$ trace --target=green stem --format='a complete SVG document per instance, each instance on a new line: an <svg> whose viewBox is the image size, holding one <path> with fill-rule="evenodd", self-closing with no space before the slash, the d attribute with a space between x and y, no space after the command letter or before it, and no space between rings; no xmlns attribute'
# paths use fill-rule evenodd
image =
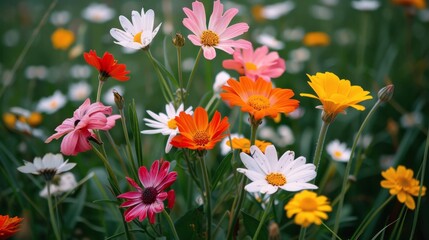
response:
<svg viewBox="0 0 429 240"><path fill-rule="evenodd" d="M313 160L313 163L316 167L316 173L319 166L320 161L322 153L324 143L330 123L327 121L322 121L322 125L320 130L319 135L317 142L316 148ZM312 180L315 181L315 180L316 179Z"/></svg>
<svg viewBox="0 0 429 240"><path fill-rule="evenodd" d="M130 162L133 169L134 174L135 173L137 172L137 168L135 165L135 163L132 151L131 144L129 137L127 128L125 115L123 109L119 109L119 112L121 116L121 120L122 128L126 142L126 146L127 150L128 159Z"/></svg>
<svg viewBox="0 0 429 240"><path fill-rule="evenodd" d="M306 232L307 232L307 228L305 227L301 227L300 229L299 240L305 240Z"/></svg>
<svg viewBox="0 0 429 240"><path fill-rule="evenodd" d="M233 230L235 229L235 225L242 205L244 201L245 191L244 187L246 183L246 179L245 175L242 175L240 180L240 184L239 185L240 191L237 198L235 198L232 207L231 214L232 214L230 219L228 228L227 237L226 239L230 239L232 238Z"/></svg>
<svg viewBox="0 0 429 240"><path fill-rule="evenodd" d="M165 208L162 212L165 218L166 218L169 225L173 234L174 238L174 239L178 240L181 238L179 238L173 222L170 216L165 210Z"/></svg>
<svg viewBox="0 0 429 240"><path fill-rule="evenodd" d="M192 70L186 87L186 91L184 92L188 93L191 86L192 81L195 73L196 68L201 57L202 52L202 48L201 47L198 53Z"/></svg>
<svg viewBox="0 0 429 240"><path fill-rule="evenodd" d="M205 192L205 195L203 191L203 195L205 196L205 210L207 218L207 239L210 240L211 238L211 224L212 220L211 211L211 189L210 184L207 167L205 163L205 156L204 158L205 153L200 153L199 151L198 155L199 155L200 164L199 164L202 176L203 176L203 180Z"/></svg>
<svg viewBox="0 0 429 240"><path fill-rule="evenodd" d="M150 49L147 49L146 52L156 72L161 83L161 87L163 87L166 92L168 96L166 96L166 101L170 102L174 102L174 97L169 86L168 85L165 79L161 73L151 53Z"/></svg>
<svg viewBox="0 0 429 240"><path fill-rule="evenodd" d="M324 188L329 180L333 175L335 173L336 167L335 163L332 161L330 161L328 169L325 172L322 179L319 184L318 194L321 194L324 189Z"/></svg>
<svg viewBox="0 0 429 240"><path fill-rule="evenodd" d="M182 73L181 56L181 47L177 47L177 65L178 71L179 85L181 97L181 101L184 105L184 99L183 78Z"/></svg>
<svg viewBox="0 0 429 240"><path fill-rule="evenodd" d="M216 95L214 93L213 95L210 99L205 108L206 111L210 112L209 110L214 102L218 99Z"/></svg>
<svg viewBox="0 0 429 240"><path fill-rule="evenodd" d="M274 201L274 195L271 195L270 198L270 200L267 207L266 208L260 221L257 229L253 237L253 240L259 239L258 238L258 236L261 230L264 225L265 220L269 213L271 208Z"/></svg>
<svg viewBox="0 0 429 240"><path fill-rule="evenodd" d="M255 145L256 139L257 128L259 127L259 122L254 119L252 115L251 117L251 136L250 140L251 146L254 145Z"/></svg>
<svg viewBox="0 0 429 240"><path fill-rule="evenodd" d="M52 198L50 188L51 182L49 181L47 181L48 200L48 206L49 210L50 218L54 233L56 239L59 240L61 239L59 230L57 224L54 214L52 202Z"/></svg>
<svg viewBox="0 0 429 240"><path fill-rule="evenodd" d="M369 120L375 112L381 103L381 102L382 101L378 100L377 101L372 108L364 120L357 133L355 138L351 149L351 153L348 161L346 167L344 174L341 190L341 192L339 198L339 206L338 204L336 215L334 229L334 233L338 233L341 214L344 202L344 198L347 190L348 181L352 163L354 152L361 134L362 134L363 130L369 121ZM333 234L331 239L335 239L335 235Z"/></svg>
<svg viewBox="0 0 429 240"><path fill-rule="evenodd" d="M93 145L92 148L96 154L102 161L108 173L110 179L113 180L113 184L112 189L116 195L116 193L115 191L119 190L119 186L118 181L106 157Z"/></svg>
<svg viewBox="0 0 429 240"><path fill-rule="evenodd" d="M395 195L392 195L381 205L365 220L361 224L358 228L358 231L353 235L351 239L359 239L359 237L363 232L367 226L371 223L375 216L395 197ZM333 234L335 234L334 236L336 235L335 230Z"/></svg>
<svg viewBox="0 0 429 240"><path fill-rule="evenodd" d="M100 102L101 96L101 92L104 82L105 81L99 81L98 87L97 91L96 102Z"/></svg>
<svg viewBox="0 0 429 240"><path fill-rule="evenodd" d="M118 148L114 140L109 131L105 131L105 133L107 137L109 142L113 148L114 151L116 155L119 160L122 170L126 175L126 176L130 176L129 174L123 158L120 153Z"/></svg>

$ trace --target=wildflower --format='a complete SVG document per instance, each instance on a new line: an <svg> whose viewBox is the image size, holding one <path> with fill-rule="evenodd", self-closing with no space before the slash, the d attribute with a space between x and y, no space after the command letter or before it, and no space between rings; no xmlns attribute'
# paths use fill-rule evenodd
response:
<svg viewBox="0 0 429 240"><path fill-rule="evenodd" d="M226 143L225 144L231 148L239 150L248 154L250 154L250 151L251 143L249 139L242 137L240 138L231 138L231 142L230 140L226 141ZM264 141L259 140L255 140L255 146L256 146L260 149L262 153L266 153L265 152L267 146L272 145L272 143Z"/></svg>
<svg viewBox="0 0 429 240"><path fill-rule="evenodd" d="M75 178L73 174L69 172L63 174L55 175L50 183L50 194L55 196L60 195L63 193L69 192L77 186L77 183ZM48 187L47 185L40 191L39 195L42 197L47 198L48 196Z"/></svg>
<svg viewBox="0 0 429 240"><path fill-rule="evenodd" d="M311 47L318 46L328 46L330 43L330 39L329 35L323 32L310 32L304 35L303 41L304 45Z"/></svg>
<svg viewBox="0 0 429 240"><path fill-rule="evenodd" d="M184 111L184 106L182 103L176 110L172 102L165 105L165 113L156 114L148 109L147 113L154 119L144 118L145 124L149 127L154 128L150 130L144 130L140 132L143 134L156 134L160 133L163 135L168 135L167 143L165 149L166 154L171 150L172 146L170 142L176 136L179 131L175 117L179 115L183 110L186 114L193 115L192 108L191 106Z"/></svg>
<svg viewBox="0 0 429 240"><path fill-rule="evenodd" d="M295 5L292 1L285 1L283 2L277 3L269 5L263 6L258 4L253 6L251 10L252 14L256 21L273 20L277 19L287 14L294 9Z"/></svg>
<svg viewBox="0 0 429 240"><path fill-rule="evenodd" d="M233 54L233 60L223 60L222 66L226 69L231 69L237 71L240 75L244 76L243 75L255 80L260 77L267 81L271 81L271 78L276 78L281 76L284 72L286 68L285 61L281 58L279 56L277 52L269 52L269 51L267 46L262 46L253 51L253 47L246 49L241 50L237 49Z"/></svg>
<svg viewBox="0 0 429 240"><path fill-rule="evenodd" d="M103 102L107 104L108 105L116 105L116 104L113 92L116 92L123 96L125 91L124 87L119 85L114 85L116 86L113 86L107 90L105 92L103 95Z"/></svg>
<svg viewBox="0 0 429 240"><path fill-rule="evenodd" d="M54 48L56 49L65 50L69 48L71 44L75 41L75 36L73 32L72 31L61 28L58 28L51 36L51 40Z"/></svg>
<svg viewBox="0 0 429 240"><path fill-rule="evenodd" d="M24 160L24 166L18 167L17 170L23 173L29 173L37 175L43 175L48 182L57 174L68 171L73 168L77 164L73 163L68 163L68 160L64 161L62 154L56 154L48 153L43 156L43 158L37 157L34 159L33 163Z"/></svg>
<svg viewBox="0 0 429 240"><path fill-rule="evenodd" d="M42 80L46 79L48 75L48 71L47 67L43 66L28 66L25 70L25 76L29 79L38 79Z"/></svg>
<svg viewBox="0 0 429 240"><path fill-rule="evenodd" d="M158 32L161 25L161 23L153 30L155 17L154 12L151 8L145 13L143 7L140 14L136 11L132 11L132 23L125 17L121 15L119 18L121 25L124 30L113 28L110 31L111 36L116 39L115 43L124 47L138 50L139 49L143 49L149 46L149 45Z"/></svg>
<svg viewBox="0 0 429 240"><path fill-rule="evenodd" d="M255 40L260 44L269 47L270 49L277 50L282 50L284 47L285 46L283 42L277 39L272 35L267 33L262 33L257 35Z"/></svg>
<svg viewBox="0 0 429 240"><path fill-rule="evenodd" d="M96 23L103 23L108 21L112 19L115 13L115 11L107 6L108 5L97 3L92 3L84 9L82 13L82 17L87 20Z"/></svg>
<svg viewBox="0 0 429 240"><path fill-rule="evenodd" d="M390 101L393 95L394 91L394 85L390 84L386 86L379 90L378 94L377 94L380 101L382 102L386 102Z"/></svg>
<svg viewBox="0 0 429 240"><path fill-rule="evenodd" d="M68 95L71 101L81 101L89 97L90 93L91 93L92 89L91 85L84 81L82 81L80 82L71 84L69 87Z"/></svg>
<svg viewBox="0 0 429 240"><path fill-rule="evenodd" d="M332 208L326 196L319 196L315 193L310 191L305 190L301 192L296 194L295 194L293 198L286 204L284 208L287 213L287 217L290 218L296 214L294 221L297 224L303 227L307 227L311 224L321 225L323 219L325 220L329 218L326 212L331 212Z"/></svg>
<svg viewBox="0 0 429 240"><path fill-rule="evenodd" d="M336 139L328 144L326 147L326 149L331 158L336 161L345 162L349 161L351 153L351 150L347 148L346 143L342 143L338 140Z"/></svg>
<svg viewBox="0 0 429 240"><path fill-rule="evenodd" d="M91 69L88 65L74 64L70 69L70 75L72 78L79 79L85 79L90 77L91 73Z"/></svg>
<svg viewBox="0 0 429 240"><path fill-rule="evenodd" d="M12 107L10 110L10 114L12 114L15 118L15 120L23 122L28 124L32 127L34 127L40 125L43 119L42 115L38 112L30 111L29 110L18 107Z"/></svg>
<svg viewBox="0 0 429 240"><path fill-rule="evenodd" d="M126 69L126 64L118 64L116 60L114 59L113 55L108 52L105 52L102 58L98 57L95 50L90 50L90 53L84 53L84 58L88 64L96 68L99 72L99 80L104 81L111 77L120 81L125 81L129 80L129 76L125 76L130 73Z"/></svg>
<svg viewBox="0 0 429 240"><path fill-rule="evenodd" d="M227 82L231 77L227 72L223 71L221 71L216 75L214 84L213 85L213 91L216 96L219 97L219 93L221 92L222 88Z"/></svg>
<svg viewBox="0 0 429 240"><path fill-rule="evenodd" d="M227 137L223 138L220 144L220 148L222 156L223 155L227 155L231 150L231 145L226 143L230 141L230 139L239 138L244 138L244 135L236 133L232 133Z"/></svg>
<svg viewBox="0 0 429 240"><path fill-rule="evenodd" d="M192 3L192 10L188 8L182 8L188 18L183 18L183 25L190 30L193 34L188 36L188 38L194 45L202 47L205 59L211 60L216 57L216 53L215 48L222 50L230 54L234 52L234 48L249 48L251 43L243 39L237 40L231 40L234 38L248 31L249 27L247 23L237 23L228 27L229 24L234 16L238 13L238 9L234 8L228 9L223 15L223 4L221 4L220 0L215 0L213 7L213 11L210 17L209 23L207 28L206 22L206 18L204 5L200 2L196 1Z"/></svg>
<svg viewBox="0 0 429 240"><path fill-rule="evenodd" d="M286 125L282 125L275 129L269 126L264 126L259 130L259 134L262 138L267 139L273 142L276 146L281 147L285 147L285 146L293 144L295 140L292 130L287 126Z"/></svg>
<svg viewBox="0 0 429 240"><path fill-rule="evenodd" d="M266 116L274 118L280 113L288 113L293 111L299 106L299 101L290 98L295 95L292 90L288 89L273 88L271 82L267 82L261 78L259 78L255 81L245 76L240 78L240 82L232 79L228 80L228 86L223 87L224 92L220 94L221 98L233 106L239 106L243 112L248 112L255 120L259 120Z"/></svg>
<svg viewBox="0 0 429 240"><path fill-rule="evenodd" d="M65 95L63 94L58 90L51 96L40 99L36 107L37 111L44 112L48 114L50 114L54 113L66 105L67 99Z"/></svg>
<svg viewBox="0 0 429 240"><path fill-rule="evenodd" d="M293 151L287 151L278 159L276 148L272 145L266 147L265 155L257 146L251 146L250 151L253 155L249 155L245 153L240 153L241 160L246 168L238 168L237 171L246 175L252 182L245 186L245 190L249 192L258 192L268 194L273 194L280 188L287 191L299 191L305 189L318 189L314 184L306 183L316 177L315 166L313 163L305 164L306 160L305 157L299 157L294 159L295 155Z"/></svg>
<svg viewBox="0 0 429 240"><path fill-rule="evenodd" d="M181 33L176 33L172 40L174 46L178 48L180 48L184 46L185 44L185 39Z"/></svg>
<svg viewBox="0 0 429 240"><path fill-rule="evenodd" d="M142 188L131 178L126 178L130 185L136 189L136 191L127 192L117 196L117 198L122 198L127 200L121 204L121 207L129 207L124 214L126 222L129 222L138 217L138 221L142 221L148 217L151 224L155 224L155 214L164 211L164 200L169 199L169 204L170 207L172 205L170 201L173 201L174 196L174 192L164 192L164 190L171 186L176 180L177 176L177 172L169 172L170 168L170 163L167 161L162 161L156 160L152 165L149 172L145 166L139 168L138 175L143 188Z"/></svg>
<svg viewBox="0 0 429 240"><path fill-rule="evenodd" d="M181 112L175 119L177 126L179 130L179 134L174 137L170 143L174 146L180 148L186 148L194 150L209 150L214 148L215 144L220 141L226 136L225 132L229 127L228 118L224 117L222 120L220 114L217 110L209 123L208 115L205 109L201 107L197 107L195 111L193 116L185 112Z"/></svg>
<svg viewBox="0 0 429 240"><path fill-rule="evenodd" d="M71 15L69 11L55 11L54 13L53 11L50 17L50 20L52 24L59 27L59 26L63 26L69 22L71 18Z"/></svg>
<svg viewBox="0 0 429 240"><path fill-rule="evenodd" d="M384 188L389 189L389 193L392 195L396 195L399 202L404 203L409 209L414 210L415 208L415 202L412 196L419 196L420 189L420 185L419 180L413 178L413 170L408 169L401 165L399 165L396 170L392 167L381 173L385 180L382 180L380 184ZM426 192L426 188L424 185L421 190L421 196L424 196Z"/></svg>
<svg viewBox="0 0 429 240"><path fill-rule="evenodd" d="M20 223L22 222L23 218L16 217L12 217L12 218L8 215L0 215L0 239L7 239L12 236L17 232L19 231Z"/></svg>
<svg viewBox="0 0 429 240"><path fill-rule="evenodd" d="M331 20L334 16L334 14L333 9L325 6L316 5L312 5L310 11L313 17L318 20Z"/></svg>
<svg viewBox="0 0 429 240"><path fill-rule="evenodd" d="M426 1L424 0L392 0L392 4L393 3L397 5L408 6L414 7L418 9L422 9L426 8Z"/></svg>
<svg viewBox="0 0 429 240"><path fill-rule="evenodd" d="M66 134L61 144L61 152L65 155L75 155L78 153L87 151L92 148L89 142L91 140L99 141L92 130L108 130L114 127L116 119L120 118L120 115L113 115L108 117L105 115L111 115L113 109L109 106L104 106L102 103L98 102L91 104L90 99L86 99L84 103L76 110L75 110L72 118L65 119L62 124L55 129L56 133L46 139L45 143L49 143L54 139L58 139Z"/></svg>
<svg viewBox="0 0 429 240"><path fill-rule="evenodd" d="M308 83L312 88L316 92L317 96L311 94L301 93L300 96L315 98L320 100L323 106L318 106L317 108L323 109L324 113L323 117L324 121L332 122L338 113L345 113L346 108L351 107L361 111L365 110L364 106L357 104L365 100L372 99L368 91L364 91L361 87L356 85L352 86L349 80L340 79L335 74L328 72L324 73L318 73L315 75L306 75L311 79Z"/></svg>
<svg viewBox="0 0 429 240"><path fill-rule="evenodd" d="M400 125L404 128L410 128L421 125L423 121L423 117L422 113L418 111L415 111L410 113L406 113L400 117Z"/></svg>
<svg viewBox="0 0 429 240"><path fill-rule="evenodd" d="M352 7L357 10L364 11L371 11L375 10L379 8L380 4L378 1L374 0L360 0L358 1L352 1Z"/></svg>

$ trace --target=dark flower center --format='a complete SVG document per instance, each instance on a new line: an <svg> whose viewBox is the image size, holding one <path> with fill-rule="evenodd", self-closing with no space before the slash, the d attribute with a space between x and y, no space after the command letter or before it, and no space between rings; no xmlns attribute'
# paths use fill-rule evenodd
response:
<svg viewBox="0 0 429 240"><path fill-rule="evenodd" d="M153 187L148 187L150 188L146 188L143 190L141 198L143 203L146 204L150 204L154 203L158 194L157 190Z"/></svg>
<svg viewBox="0 0 429 240"><path fill-rule="evenodd" d="M74 125L75 128L79 123L81 121L78 119L79 120L75 120Z"/></svg>
<svg viewBox="0 0 429 240"><path fill-rule="evenodd" d="M55 168L53 169L44 169L41 171L40 172L43 177L44 175L45 180L47 181L51 181L56 174L57 173L57 169Z"/></svg>

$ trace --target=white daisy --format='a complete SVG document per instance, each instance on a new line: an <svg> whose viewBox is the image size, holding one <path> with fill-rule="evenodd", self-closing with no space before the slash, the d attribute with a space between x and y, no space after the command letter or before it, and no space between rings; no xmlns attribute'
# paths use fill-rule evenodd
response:
<svg viewBox="0 0 429 240"><path fill-rule="evenodd" d="M351 150L347 148L346 143L342 143L338 140L337 139L331 142L326 146L326 150L333 160L343 162L348 162L351 154Z"/></svg>
<svg viewBox="0 0 429 240"><path fill-rule="evenodd" d="M38 79L42 80L47 78L48 74L48 69L44 66L28 66L25 70L25 76L29 79Z"/></svg>
<svg viewBox="0 0 429 240"><path fill-rule="evenodd" d="M82 101L87 98L88 98L92 90L92 88L87 82L83 81L80 82L71 84L69 87L69 90L68 95L71 101Z"/></svg>
<svg viewBox="0 0 429 240"><path fill-rule="evenodd" d="M50 184L50 191L51 195L57 196L72 190L73 189L77 186L77 183L75 178L73 174L69 172L66 173L58 175L55 176ZM40 191L39 196L47 198L48 196L47 185Z"/></svg>
<svg viewBox="0 0 429 240"><path fill-rule="evenodd" d="M69 22L71 18L71 15L69 11L65 11L65 10L63 11L57 11L52 13L50 17L50 20L53 25L58 26L63 26Z"/></svg>
<svg viewBox="0 0 429 240"><path fill-rule="evenodd" d="M31 173L37 175L43 175L48 182L57 174L68 171L73 168L77 164L73 163L66 163L69 161L67 160L64 162L63 156L60 154L56 154L48 153L43 156L43 158L37 157L34 159L33 163L24 160L24 166L18 167L17 170L23 173Z"/></svg>
<svg viewBox="0 0 429 240"><path fill-rule="evenodd" d="M219 94L222 90L222 88L231 77L227 72L223 71L221 71L216 75L214 84L213 85L213 90L217 97L219 97Z"/></svg>
<svg viewBox="0 0 429 240"><path fill-rule="evenodd" d="M270 20L274 20L286 15L293 10L295 6L294 2L290 1L283 1L285 2L281 2L269 5L264 6L261 13L264 18Z"/></svg>
<svg viewBox="0 0 429 240"><path fill-rule="evenodd" d="M267 33L264 33L257 35L255 41L262 45L265 45L270 48L274 50L280 50L284 48L285 46L283 42L275 38L274 36Z"/></svg>
<svg viewBox="0 0 429 240"><path fill-rule="evenodd" d="M92 3L87 7L83 10L82 15L83 18L89 21L96 23L102 23L106 22L110 20L114 17L115 11L106 5L107 4Z"/></svg>
<svg viewBox="0 0 429 240"><path fill-rule="evenodd" d="M90 77L91 73L91 68L87 65L74 64L70 69L70 75L72 78L79 79L85 79Z"/></svg>
<svg viewBox="0 0 429 240"><path fill-rule="evenodd" d="M364 11L372 11L378 9L380 5L380 2L373 0L362 0L358 1L352 1L352 7L357 10Z"/></svg>
<svg viewBox="0 0 429 240"><path fill-rule="evenodd" d="M269 126L261 127L259 131L259 135L262 139L266 139L270 141L279 147L285 147L285 146L293 144L295 140L294 137L292 130L287 126L286 125L282 125L275 129L274 128Z"/></svg>
<svg viewBox="0 0 429 240"><path fill-rule="evenodd" d="M277 153L274 146L271 145L266 148L264 155L256 146L251 146L251 150L252 156L242 152L240 155L241 160L246 168L238 168L237 171L246 175L252 182L245 186L245 190L249 192L258 192L268 194L273 194L280 188L284 190L293 192L308 189L317 189L318 187L308 182L316 177L315 165L311 163L306 164L306 158L301 156L294 160L295 155L293 151L287 151L278 159Z"/></svg>
<svg viewBox="0 0 429 240"><path fill-rule="evenodd" d="M166 113L162 113L156 114L148 109L147 112L153 119L145 118L144 117L145 125L154 129L148 130L144 130L140 132L143 134L156 134L160 133L163 135L169 135L165 149L166 154L171 150L172 146L170 143L174 136L176 136L178 132L178 128L176 124L175 117L179 115L184 110L184 106L185 105L181 104L176 111L173 103L170 103L165 106ZM185 110L185 113L189 114L193 114L192 107L190 107Z"/></svg>
<svg viewBox="0 0 429 240"><path fill-rule="evenodd" d="M65 95L63 94L58 90L51 96L47 97L46 97L39 100L36 110L40 112L46 112L44 113L50 114L54 113L60 109L66 104L67 100Z"/></svg>
<svg viewBox="0 0 429 240"><path fill-rule="evenodd" d="M134 49L141 49L147 47L151 43L153 39L156 35L161 25L161 22L154 30L154 12L151 8L145 13L142 7L141 15L136 11L132 11L132 23L125 17L121 15L119 18L121 25L124 30L113 28L110 31L111 36L116 39L115 43L120 45L126 47Z"/></svg>

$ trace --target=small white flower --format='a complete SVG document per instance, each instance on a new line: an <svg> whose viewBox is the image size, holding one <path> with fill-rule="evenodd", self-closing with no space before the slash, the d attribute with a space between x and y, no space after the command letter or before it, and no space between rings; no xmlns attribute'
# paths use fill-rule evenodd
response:
<svg viewBox="0 0 429 240"><path fill-rule="evenodd" d="M283 1L285 2L281 2L269 5L264 6L262 10L262 15L265 19L274 20L279 18L287 14L293 10L295 6L294 2L290 1Z"/></svg>
<svg viewBox="0 0 429 240"><path fill-rule="evenodd" d="M91 73L91 68L87 65L82 65L74 64L70 69L70 73L71 77L75 78L76 79L85 79L89 77L90 77Z"/></svg>
<svg viewBox="0 0 429 240"><path fill-rule="evenodd" d="M175 117L180 115L179 114L184 111L184 106L182 103L176 110L173 103L168 103L165 107L166 113L162 113L156 114L148 109L147 112L153 119L145 118L144 117L145 125L154 129L148 130L144 130L140 132L143 134L156 134L160 133L163 135L169 135L165 149L166 154L171 150L172 146L170 143L174 136L176 136L179 130L176 124ZM189 114L193 114L192 107L190 107L185 110L185 113Z"/></svg>
<svg viewBox="0 0 429 240"><path fill-rule="evenodd" d="M63 94L58 90L51 96L40 99L36 109L40 112L44 112L48 114L50 114L54 113L60 109L66 104L67 100L65 95Z"/></svg>
<svg viewBox="0 0 429 240"><path fill-rule="evenodd" d="M106 5L107 4L92 3L87 7L83 10L82 15L83 18L89 21L96 23L102 23L106 22L110 20L114 17L115 11Z"/></svg>
<svg viewBox="0 0 429 240"><path fill-rule="evenodd" d="M294 61L301 62L305 62L309 60L311 55L311 54L308 48L302 47L295 49L290 51L289 54L289 58L290 58Z"/></svg>
<svg viewBox="0 0 429 240"><path fill-rule="evenodd" d="M195 63L195 59L193 58L187 58L183 60L182 65L183 71L190 72L193 68Z"/></svg>
<svg viewBox="0 0 429 240"><path fill-rule="evenodd" d="M29 173L37 175L44 175L45 179L49 181L57 174L68 171L73 168L77 164L73 163L68 163L68 160L64 161L62 154L56 154L48 153L43 156L43 158L37 157L34 159L33 163L24 160L24 166L18 167L17 170L23 173Z"/></svg>
<svg viewBox="0 0 429 240"><path fill-rule="evenodd" d="M313 184L306 183L316 177L315 165L310 163L306 164L306 158L301 156L294 160L295 155L293 151L287 151L278 159L277 153L274 146L272 145L266 147L265 154L264 154L255 146L251 146L252 157L244 153L240 153L241 160L246 168L238 168L237 171L246 175L252 182L245 186L245 190L249 192L258 192L266 194L273 194L280 188L284 190L294 192L306 189L317 189L318 187Z"/></svg>
<svg viewBox="0 0 429 240"><path fill-rule="evenodd" d="M10 29L5 32L3 36L3 43L8 47L13 47L17 45L21 37L20 36L20 32L16 29Z"/></svg>
<svg viewBox="0 0 429 240"><path fill-rule="evenodd" d="M293 28L286 28L283 32L283 36L286 41L301 41L303 38L305 34L305 29L301 27L297 27Z"/></svg>
<svg viewBox="0 0 429 240"><path fill-rule="evenodd" d="M379 8L380 4L378 1L374 0L361 0L359 1L352 1L352 7L357 10L364 11L371 11L375 10Z"/></svg>
<svg viewBox="0 0 429 240"><path fill-rule="evenodd" d="M71 16L70 12L66 11L56 11L51 14L50 20L53 25L58 26L63 26L69 22L71 18Z"/></svg>
<svg viewBox="0 0 429 240"><path fill-rule="evenodd" d="M401 126L405 128L410 128L416 126L421 125L423 120L423 115L419 112L415 111L417 112L407 113L401 116L400 121Z"/></svg>
<svg viewBox="0 0 429 240"><path fill-rule="evenodd" d="M81 101L89 97L90 94L92 90L92 88L87 82L83 81L80 82L71 84L69 87L69 91L68 93L70 100L75 101Z"/></svg>
<svg viewBox="0 0 429 240"><path fill-rule="evenodd" d="M292 119L298 119L302 117L305 113L305 109L301 108L303 107L299 107L292 112L287 114L287 116L291 118Z"/></svg>
<svg viewBox="0 0 429 240"><path fill-rule="evenodd" d="M122 96L124 96L124 87L123 87L119 85L115 85L107 90L105 92L102 98L103 98L103 102L108 105L112 105L114 106L115 104L113 91L115 90Z"/></svg>
<svg viewBox="0 0 429 240"><path fill-rule="evenodd" d="M333 11L329 8L325 7L326 6L313 5L311 8L311 12L314 18L321 20L328 20L332 19L334 15Z"/></svg>
<svg viewBox="0 0 429 240"><path fill-rule="evenodd" d="M158 32L161 25L161 22L154 30L154 12L151 8L145 13L143 7L140 14L136 11L132 11L132 23L125 17L121 15L119 18L121 25L124 30L113 28L110 31L110 33L115 40L115 43L125 47L136 49L141 49L147 47L152 41Z"/></svg>
<svg viewBox="0 0 429 240"><path fill-rule="evenodd" d="M269 126L261 127L259 131L259 136L264 139L266 139L275 144L276 146L281 147L285 147L285 146L293 144L295 140L292 131L289 127L285 125L280 125L276 130L273 128Z"/></svg>
<svg viewBox="0 0 429 240"><path fill-rule="evenodd" d="M263 33L258 35L257 34L256 41L257 42L262 45L265 45L270 48L274 50L280 50L284 48L284 43L281 41L275 38L274 36L267 33Z"/></svg>
<svg viewBox="0 0 429 240"><path fill-rule="evenodd" d="M70 191L76 187L77 183L75 178L73 174L69 172L66 173L58 175L56 175L53 179L52 183L50 183L50 191L51 195L57 196ZM47 185L46 185L39 194L42 198L43 197L47 198L48 196Z"/></svg>
<svg viewBox="0 0 429 240"><path fill-rule="evenodd" d="M44 66L28 66L25 70L25 76L29 79L38 79L42 80L47 78L48 74L48 69Z"/></svg>
<svg viewBox="0 0 429 240"><path fill-rule="evenodd" d="M336 139L328 144L326 148L327 151L333 160L343 162L348 162L350 158L351 152L351 150L347 148L346 143L342 143L338 140Z"/></svg>
<svg viewBox="0 0 429 240"><path fill-rule="evenodd" d="M227 145L227 142L235 138L244 138L244 135L235 133L230 134L230 137L223 138L220 145L221 149L221 154L225 156L226 155L231 151L231 149L230 145Z"/></svg>
<svg viewBox="0 0 429 240"><path fill-rule="evenodd" d="M215 95L219 96L219 94L222 90L222 88L227 82L231 77L227 72L223 71L221 71L216 75L214 84L213 85L213 90Z"/></svg>

